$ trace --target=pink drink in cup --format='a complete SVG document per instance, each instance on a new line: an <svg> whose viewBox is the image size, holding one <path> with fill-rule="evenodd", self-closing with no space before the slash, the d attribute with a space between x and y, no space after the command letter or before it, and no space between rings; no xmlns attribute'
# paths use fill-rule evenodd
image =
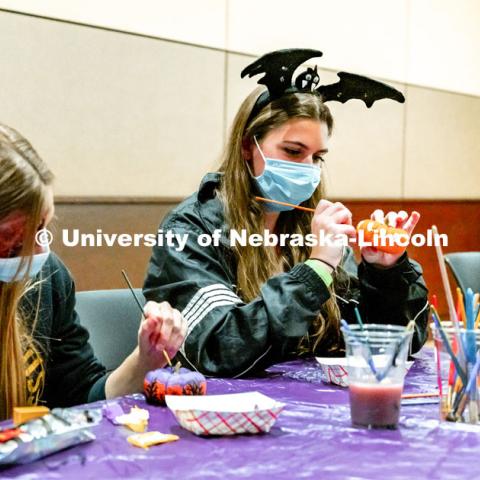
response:
<svg viewBox="0 0 480 480"><path fill-rule="evenodd" d="M372 428L389 428L393 429L397 426L399 419L401 398L403 385L391 384L372 383L374 384L352 384L349 388L352 425L366 426Z"/></svg>
<svg viewBox="0 0 480 480"><path fill-rule="evenodd" d="M366 324L362 327L354 324L342 329L346 347L350 402L352 424L356 426L364 426L370 428L382 428L393 429L397 428L399 418L404 379L407 371L406 362L412 335L412 331L406 331L404 326Z"/></svg>

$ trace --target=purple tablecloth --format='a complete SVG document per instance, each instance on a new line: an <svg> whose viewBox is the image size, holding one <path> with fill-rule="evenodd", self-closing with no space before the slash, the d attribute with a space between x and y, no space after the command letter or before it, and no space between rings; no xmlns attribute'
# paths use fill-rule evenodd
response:
<svg viewBox="0 0 480 480"><path fill-rule="evenodd" d="M115 478L143 479L270 478L277 480L285 478L360 479L438 479L480 478L480 470L476 465L476 456L480 447L480 433L455 425L438 423L438 405L402 406L400 429L395 431L382 431L352 428L350 421L347 390L322 383L314 360L289 362L272 367L263 378L241 379L209 379L208 390L210 394L258 391L288 404L269 434L210 438L198 437L180 428L169 409L146 405L141 395L122 398L121 402L124 407L136 404L150 411L149 430L178 434L181 438L177 442L151 447L148 451L127 444L126 437L133 433L123 427L117 427L105 420L93 430L97 437L96 441L51 456L31 464L0 471L0 478L41 479L77 478L97 480ZM431 350L425 348L406 378L406 393L435 390L435 373Z"/></svg>

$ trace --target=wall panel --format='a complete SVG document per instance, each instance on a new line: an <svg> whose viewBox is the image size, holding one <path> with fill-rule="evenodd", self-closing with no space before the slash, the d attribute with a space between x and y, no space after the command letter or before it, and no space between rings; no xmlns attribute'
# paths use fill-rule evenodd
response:
<svg viewBox="0 0 480 480"><path fill-rule="evenodd" d="M57 175L56 189L58 194L74 196L184 196L197 187L200 177L213 166L222 146L224 90L224 53L184 45L0 12L0 44L2 49L0 103L0 121L15 127L30 140Z"/></svg>
<svg viewBox="0 0 480 480"><path fill-rule="evenodd" d="M122 268L126 269L135 287L142 285L151 249L145 247L101 247L97 248L83 247L63 247L59 233L65 228L71 229L76 228L85 233L95 233L97 228L101 228L104 233L146 233L155 232L161 220L176 203L172 200L168 202L155 202L131 204L83 203L57 202L57 219L54 230L56 234L53 248L62 258L75 276L79 290L124 288L125 284L120 272ZM449 237L449 246L444 248L445 252L478 250L478 240L480 236L480 201L384 201L379 205L379 201L338 198L352 210L355 223L368 217L374 209L381 207L386 211L404 209L408 211L416 210L420 212L422 217L416 229L417 233L425 233L432 224L437 224L440 233L446 233ZM441 312L446 314L447 310L434 247L409 247L409 255L422 264L426 281L431 293L436 293L439 298ZM455 286L453 278L450 285Z"/></svg>
<svg viewBox="0 0 480 480"><path fill-rule="evenodd" d="M480 116L480 98L409 86L407 96L408 100L407 104L405 162L405 196L409 198L452 199L456 198L473 199L480 199L480 143L479 138Z"/></svg>

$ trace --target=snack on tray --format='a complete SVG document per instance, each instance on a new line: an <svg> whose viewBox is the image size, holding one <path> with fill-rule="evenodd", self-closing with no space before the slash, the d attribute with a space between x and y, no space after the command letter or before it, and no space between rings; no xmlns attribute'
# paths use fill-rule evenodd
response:
<svg viewBox="0 0 480 480"><path fill-rule="evenodd" d="M144 432L148 425L149 415L148 410L142 409L136 406L131 408L129 413L118 416L115 419L116 423L127 427L133 431L139 433Z"/></svg>
<svg viewBox="0 0 480 480"><path fill-rule="evenodd" d="M181 438L176 435L168 434L164 434L155 430L150 432L142 433L135 434L128 437L127 441L133 445L142 448L147 449L151 446L175 441Z"/></svg>

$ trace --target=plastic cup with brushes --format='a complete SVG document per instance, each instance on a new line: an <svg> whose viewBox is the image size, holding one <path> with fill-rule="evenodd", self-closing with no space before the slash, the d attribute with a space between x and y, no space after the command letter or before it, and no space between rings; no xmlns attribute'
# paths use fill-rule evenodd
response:
<svg viewBox="0 0 480 480"><path fill-rule="evenodd" d="M407 358L413 333L414 321L405 326L362 323L359 311L356 307L357 325L350 325L343 319L341 329L345 340L349 386L351 418L353 425L370 428L396 429L398 425L404 380L407 370Z"/></svg>

